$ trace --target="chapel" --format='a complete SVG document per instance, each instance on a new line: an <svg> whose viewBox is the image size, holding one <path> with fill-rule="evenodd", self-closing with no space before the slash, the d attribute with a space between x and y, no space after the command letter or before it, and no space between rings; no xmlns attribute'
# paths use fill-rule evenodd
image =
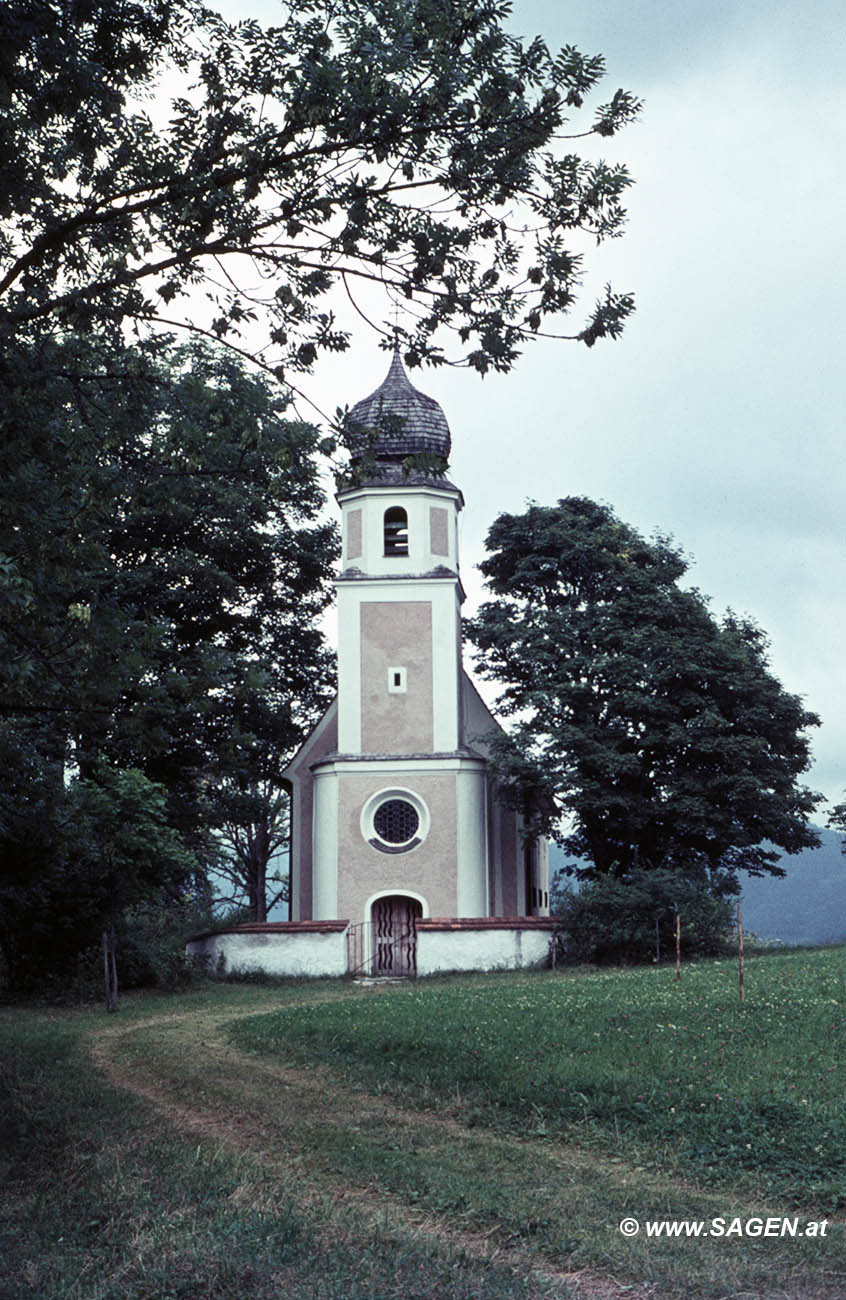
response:
<svg viewBox="0 0 846 1300"><path fill-rule="evenodd" d="M384 382L348 412L353 446L351 480L336 496L341 511L342 559L337 581L338 695L286 770L292 805L291 922L345 921L361 931L361 963L376 973L406 973L415 960L415 934L434 918L467 930L476 922L549 916L548 842L525 838L520 815L504 801L487 759L490 737L499 726L463 667L461 628L462 585L457 550L462 493L446 476L452 436L441 405L412 386L396 348ZM499 927L477 925L480 936Z"/></svg>

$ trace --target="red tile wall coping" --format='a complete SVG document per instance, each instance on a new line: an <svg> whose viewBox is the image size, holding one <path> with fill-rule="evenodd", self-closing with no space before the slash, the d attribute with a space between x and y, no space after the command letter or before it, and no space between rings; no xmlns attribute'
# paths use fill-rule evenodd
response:
<svg viewBox="0 0 846 1300"><path fill-rule="evenodd" d="M444 931L463 930L540 930L557 928L559 921L556 917L492 917L488 918L437 918L421 919L416 922L416 930L440 930Z"/></svg>
<svg viewBox="0 0 846 1300"><path fill-rule="evenodd" d="M559 924L556 917L483 917L479 918L431 918L418 920L415 927L419 930L452 931L504 930L508 929L535 930L553 929ZM246 923L223 930L213 930L192 935L186 942L192 942L219 935L242 934L338 933L347 930L349 920L324 920L318 921Z"/></svg>
<svg viewBox="0 0 846 1300"><path fill-rule="evenodd" d="M219 935L246 934L250 933L261 934L333 933L345 931L349 924L349 920L324 920L318 921L246 923L221 930L213 930L193 935L185 942L191 942Z"/></svg>

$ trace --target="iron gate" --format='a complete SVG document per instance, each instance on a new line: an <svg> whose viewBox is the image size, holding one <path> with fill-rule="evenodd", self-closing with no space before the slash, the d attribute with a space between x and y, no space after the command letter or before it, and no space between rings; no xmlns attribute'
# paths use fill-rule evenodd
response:
<svg viewBox="0 0 846 1300"><path fill-rule="evenodd" d="M399 895L376 899L371 910L372 921L351 925L348 930L348 973L378 976L412 977L417 973L417 938L416 921L423 912L418 900Z"/></svg>

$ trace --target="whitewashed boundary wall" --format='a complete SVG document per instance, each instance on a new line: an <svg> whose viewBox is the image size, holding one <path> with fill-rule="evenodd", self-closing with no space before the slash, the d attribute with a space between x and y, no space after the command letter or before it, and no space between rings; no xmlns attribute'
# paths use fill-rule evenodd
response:
<svg viewBox="0 0 846 1300"><path fill-rule="evenodd" d="M189 956L204 964L209 974L261 973L292 977L342 977L348 970L347 920L314 922L252 923L221 932L199 934L185 944ZM549 963L551 937L557 923L554 918L515 918L439 918L417 921L416 969L418 977L453 972L512 970L542 967Z"/></svg>
<svg viewBox="0 0 846 1300"><path fill-rule="evenodd" d="M188 955L205 964L210 974L254 973L260 972L274 976L308 977L343 976L347 970L347 921L257 923L242 925L228 931L198 935L189 940L186 946Z"/></svg>
<svg viewBox="0 0 846 1300"><path fill-rule="evenodd" d="M554 918L463 918L422 920L417 923L417 972L419 976L456 971L476 971L511 970L542 967L549 963L552 933L558 923Z"/></svg>

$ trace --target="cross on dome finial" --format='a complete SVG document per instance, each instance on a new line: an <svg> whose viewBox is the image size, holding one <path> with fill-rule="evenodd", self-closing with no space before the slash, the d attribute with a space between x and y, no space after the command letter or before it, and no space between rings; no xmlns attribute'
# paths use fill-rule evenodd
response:
<svg viewBox="0 0 846 1300"><path fill-rule="evenodd" d="M399 320L400 310L399 305L395 303L394 306L393 316L394 316L392 328L393 340L393 348L395 352L399 352L400 342L400 333Z"/></svg>

